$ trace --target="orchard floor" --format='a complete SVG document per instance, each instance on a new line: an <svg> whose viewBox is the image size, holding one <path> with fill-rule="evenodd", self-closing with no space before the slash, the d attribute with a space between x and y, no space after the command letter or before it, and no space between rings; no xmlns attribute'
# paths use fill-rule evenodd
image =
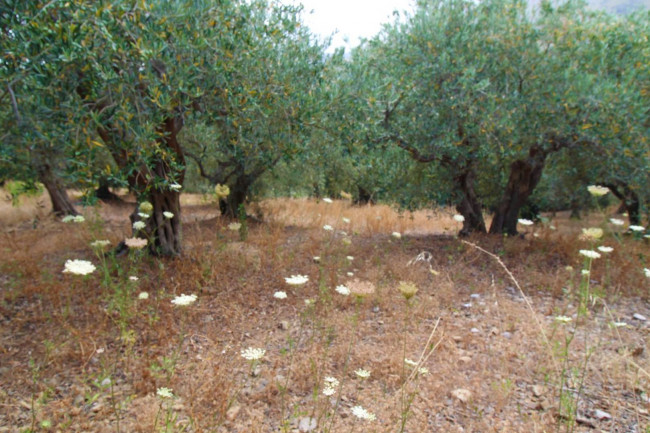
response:
<svg viewBox="0 0 650 433"><path fill-rule="evenodd" d="M203 196L183 196L184 254L178 259L156 259L133 252L117 258L95 254L88 243L103 238L115 245L131 232L127 218L134 204L124 203L82 209L87 222L65 224L48 215L47 199L30 198L17 209L0 204L1 239L0 268L0 432L282 432L546 432L555 431L650 432L650 363L647 345L650 332L650 282L642 269L650 267L648 240L616 235L620 229L606 222L609 215L591 215L582 221L571 221L561 214L545 225L529 226L522 237L453 237L459 226L448 210L399 213L386 206L352 207L347 201L321 202L293 199L265 201L248 210L263 215L263 222L250 222L245 241L219 217L213 202ZM580 272L588 265L578 251L596 247L580 237L581 227L606 227L603 244L615 250L593 261L589 277ZM61 273L66 259L90 259L98 269L87 277ZM259 362L247 361L240 353L249 346L266 350ZM183 308L170 303L180 294L197 294L197 302ZM412 282L419 290L408 303L400 292L400 282ZM307 283L291 287L284 280L293 275L307 275ZM331 396L324 395L326 376L340 381ZM360 419L358 405L377 417L373 421ZM334 289L344 284L354 292L346 297ZM155 395L163 387L172 391L173 399ZM356 374L359 368L371 372L366 379ZM420 362L416 368L404 363L404 358ZM428 261L414 261L424 251ZM273 297L282 290L287 299Z"/></svg>

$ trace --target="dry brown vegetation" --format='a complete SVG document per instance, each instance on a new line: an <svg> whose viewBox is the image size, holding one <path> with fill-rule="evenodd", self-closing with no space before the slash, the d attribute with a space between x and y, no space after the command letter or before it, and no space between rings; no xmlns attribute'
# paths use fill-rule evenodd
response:
<svg viewBox="0 0 650 433"><path fill-rule="evenodd" d="M184 197L184 255L177 259L158 259L134 254L106 259L106 272L88 244L94 239L108 239L115 245L130 233L127 216L133 204L85 209L86 223L66 224L47 216L44 206L19 211L2 204L0 219L4 225L0 271L0 431L133 432L174 431L203 432L350 431L398 432L419 432L431 431L512 432L579 431L647 432L650 427L649 402L648 322L632 318L635 313L648 317L648 241L623 237L620 245L608 232L603 243L615 247L612 253L592 263L588 314L577 317L584 261L577 251L591 246L578 236L581 227L601 225L604 217L594 214L589 220L569 221L563 214L552 221L558 230L535 226L522 238L473 237L467 240L500 258L518 281L523 294L495 258L452 236L459 227L447 210L399 213L387 206L353 207L347 201L275 200L258 204L264 223L251 223L245 242L219 218L214 205L200 197ZM87 277L61 273L66 259L90 259L99 269ZM333 289L341 284L374 289L364 297L343 296ZM242 348L265 348L265 355L255 366L241 356ZM401 281L413 282L420 289L408 304L397 288ZM185 308L170 303L176 295L196 293L198 301ZM330 376L341 381L333 397L323 395L324 378ZM350 409L359 405L376 415L376 421L359 420ZM429 373L413 374L403 359L420 360ZM284 278L297 274L309 276L307 284L289 287ZM577 401L577 420L568 419L562 405ZM171 389L176 398L165 400L155 395L161 386ZM412 262L423 250L430 253L430 261ZM360 379L354 372L361 368L371 371L368 379ZM555 320L559 316L575 317L569 324ZM287 299L273 298L276 291L286 291ZM141 291L150 294L147 300L137 299Z"/></svg>

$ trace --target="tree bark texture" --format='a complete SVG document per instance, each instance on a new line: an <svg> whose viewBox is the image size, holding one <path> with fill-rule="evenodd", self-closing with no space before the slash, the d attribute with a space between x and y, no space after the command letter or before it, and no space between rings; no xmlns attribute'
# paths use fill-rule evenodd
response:
<svg viewBox="0 0 650 433"><path fill-rule="evenodd" d="M628 218L630 225L641 225L640 204L639 196L629 185L622 181L617 180L617 181L606 183L602 186L608 187L614 196L621 200L621 206L628 214Z"/></svg>
<svg viewBox="0 0 650 433"><path fill-rule="evenodd" d="M505 233L509 235L513 235L517 234L517 226L519 211L529 197L539 182L544 168L547 153L534 147L530 150L528 158L514 161L511 165L507 184L494 216L489 233L495 234Z"/></svg>
<svg viewBox="0 0 650 433"><path fill-rule="evenodd" d="M471 233L486 233L486 228L482 212L482 206L474 189L474 171L471 169L461 173L455 177L455 181L462 194L461 201L456 206L456 210L464 217L463 226L459 234L465 236Z"/></svg>
<svg viewBox="0 0 650 433"><path fill-rule="evenodd" d="M39 180L45 187L50 197L52 205L52 211L55 215L60 216L71 215L75 216L79 214L74 207L68 196L65 188L51 167L48 163L40 163L37 167L37 171Z"/></svg>

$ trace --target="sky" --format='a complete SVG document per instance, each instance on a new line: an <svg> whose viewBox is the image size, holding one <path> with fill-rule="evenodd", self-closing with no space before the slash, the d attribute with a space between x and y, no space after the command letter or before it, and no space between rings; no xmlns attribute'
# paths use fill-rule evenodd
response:
<svg viewBox="0 0 650 433"><path fill-rule="evenodd" d="M393 10L413 10L414 0L289 0L290 4L304 4L303 20L310 28L314 34L324 38L336 32L332 39L332 43L329 51L342 46L350 48L358 45L360 38L370 38L379 32L382 24L393 20Z"/></svg>

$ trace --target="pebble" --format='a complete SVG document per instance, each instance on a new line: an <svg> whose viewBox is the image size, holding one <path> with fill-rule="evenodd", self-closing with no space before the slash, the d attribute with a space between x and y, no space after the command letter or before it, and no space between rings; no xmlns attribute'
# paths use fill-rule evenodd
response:
<svg viewBox="0 0 650 433"><path fill-rule="evenodd" d="M612 416L608 413L599 409L596 409L594 412L594 417L597 419L602 420L606 419L608 420L612 418Z"/></svg>
<svg viewBox="0 0 650 433"><path fill-rule="evenodd" d="M645 321L648 319L645 316L638 313L635 313L633 316L634 319L641 321Z"/></svg>
<svg viewBox="0 0 650 433"><path fill-rule="evenodd" d="M463 302L462 307L467 309L472 307L472 303L470 302L468 303L464 303Z"/></svg>
<svg viewBox="0 0 650 433"><path fill-rule="evenodd" d="M282 330L287 330L289 328L289 324L288 321L282 321L278 324L278 328Z"/></svg>
<svg viewBox="0 0 650 433"><path fill-rule="evenodd" d="M471 328L470 332L474 333L478 333L480 332L479 329L475 328Z"/></svg>
<svg viewBox="0 0 650 433"><path fill-rule="evenodd" d="M507 331L503 332L502 335L503 337L508 339L512 338L512 333Z"/></svg>
<svg viewBox="0 0 650 433"><path fill-rule="evenodd" d="M475 294L471 294L470 297L471 298L476 299L480 298L480 294L476 293Z"/></svg>
<svg viewBox="0 0 650 433"><path fill-rule="evenodd" d="M317 425L317 422L315 418L309 417L302 417L304 418L300 419L298 427L300 432L309 432L316 429Z"/></svg>
<svg viewBox="0 0 650 433"><path fill-rule="evenodd" d="M470 399L472 395L470 391L466 389L458 388L460 389L456 389L451 392L452 396L464 403L468 402Z"/></svg>
<svg viewBox="0 0 650 433"><path fill-rule="evenodd" d="M228 409L226 413L226 417L229 421L233 421L237 416L241 410L241 406L239 405L233 405Z"/></svg>

